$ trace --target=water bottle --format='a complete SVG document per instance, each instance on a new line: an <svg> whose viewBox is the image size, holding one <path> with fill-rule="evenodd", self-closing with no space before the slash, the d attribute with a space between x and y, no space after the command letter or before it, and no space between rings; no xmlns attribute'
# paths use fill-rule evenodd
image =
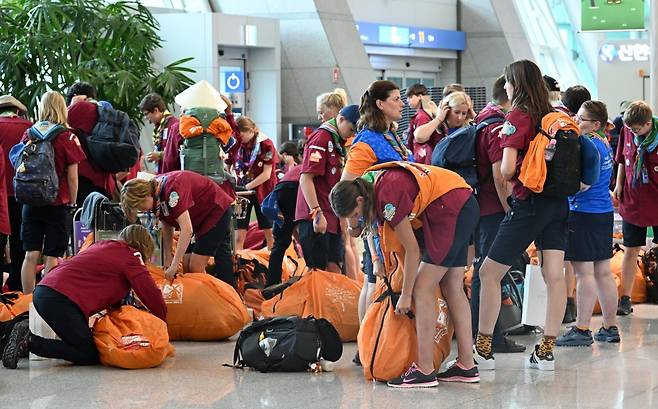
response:
<svg viewBox="0 0 658 409"><path fill-rule="evenodd" d="M556 141L555 139L551 139L545 149L545 160L550 162L553 158L556 151Z"/></svg>

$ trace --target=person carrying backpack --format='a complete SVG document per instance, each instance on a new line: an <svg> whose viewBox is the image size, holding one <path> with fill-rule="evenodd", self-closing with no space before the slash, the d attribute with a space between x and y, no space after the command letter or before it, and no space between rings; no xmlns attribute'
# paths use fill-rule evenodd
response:
<svg viewBox="0 0 658 409"><path fill-rule="evenodd" d="M538 125L544 116L553 112L548 96L548 90L544 84L541 72L534 62L527 60L519 60L505 67L505 88L513 109L507 113L506 120L500 133L503 152L501 164L501 173L505 179L511 181L513 186L510 208L502 222L489 252L480 269L481 295L479 318L479 330L476 337L475 358L480 370L495 370L495 362L492 349L492 334L500 311L501 280L516 258L534 241L542 251L543 266L542 271L548 290L546 323L541 341L536 345L527 363L529 367L544 370L554 370L553 350L566 305L566 291L563 271L567 234L568 201L566 197L551 197L545 193L537 194L527 188L518 178L524 157L528 152L532 141L538 136ZM555 158L563 154L555 152Z"/></svg>
<svg viewBox="0 0 658 409"><path fill-rule="evenodd" d="M65 101L62 95L52 90L43 94L39 103L38 122L26 131L21 144L11 150L17 153L13 161L15 166L14 188L17 202L23 202L21 233L26 254L21 273L23 292L28 295L34 290L36 275L36 267L42 253L45 257L44 274L48 273L58 262L58 258L64 256L68 243L70 218L69 213L76 208L76 202L78 191L78 164L86 158L76 135L67 128L67 113Z"/></svg>
<svg viewBox="0 0 658 409"><path fill-rule="evenodd" d="M480 279L479 270L496 236L500 224L509 208L507 201L510 185L503 177L501 173L501 164L503 156L503 149L500 144L501 140L499 135L502 128L505 115L512 107L504 88L505 82L505 76L500 76L494 83L492 91L492 100L475 118L476 126L485 125L476 135L475 151L477 176L479 181L479 191L476 196L480 209L479 223L475 240L477 256L472 277L471 288L472 330L477 331L479 320L480 298ZM497 322L493 332L492 350L497 353L507 353L524 352L526 348L503 335Z"/></svg>
<svg viewBox="0 0 658 409"><path fill-rule="evenodd" d="M107 240L96 243L83 252L57 266L39 284L34 291L33 302L36 310L60 339L49 339L30 333L28 320L21 321L13 327L2 358L4 367L16 370L19 358L30 352L45 358L63 359L77 365L93 365L99 363L98 351L89 324L89 317L120 303L132 289L151 313L166 322L167 309L160 289L156 286L144 263L152 256L155 246L150 234L144 226L132 225L123 229L116 240Z"/></svg>
<svg viewBox="0 0 658 409"><path fill-rule="evenodd" d="M84 82L76 82L67 91L66 100L68 108L68 122L70 127L80 140L86 156L88 152L86 147L87 141L98 121L98 105L94 102L96 98L96 90L91 84ZM91 192L98 192L109 198L113 197L115 186L114 174L103 170L95 164L90 157L85 156L79 165L79 194L77 198L77 204L80 208L84 200Z"/></svg>
<svg viewBox="0 0 658 409"><path fill-rule="evenodd" d="M632 292L637 258L642 246L646 245L647 228L653 226L654 235L653 243L658 244L658 212L655 207L658 202L658 118L654 116L651 107L645 101L635 101L628 106L623 116L624 126L620 135L615 160L619 164L614 195L619 202L619 211L623 220L623 243L625 247L622 269L622 285L624 292L619 301L617 315L628 315L633 311L630 296Z"/></svg>
<svg viewBox="0 0 658 409"><path fill-rule="evenodd" d="M568 246L565 259L570 260L576 276L577 286L576 295L577 309L576 324L565 334L557 339L557 346L590 346L593 342L592 334L589 328L593 309L598 296L603 316L603 325L595 335L596 341L607 342L619 342L620 338L616 320L617 288L611 270L613 222L613 206L609 188L609 182L613 169L612 151L605 135L608 117L606 105L599 101L585 101L579 109L576 118L582 135L592 141L597 147L599 158L598 181L587 190L570 197L569 231Z"/></svg>
<svg viewBox="0 0 658 409"><path fill-rule="evenodd" d="M27 107L11 95L2 95L0 99L0 144L5 154L5 165L4 169L5 185L7 192L8 211L11 231L9 237L9 250L11 261L11 266L6 284L10 291L18 291L22 290L21 277L21 271L23 260L25 255L20 232L22 221L22 204L16 201L14 192L13 183L15 171L8 156L13 146L19 143L28 128L32 127L32 122L26 119Z"/></svg>
<svg viewBox="0 0 658 409"><path fill-rule="evenodd" d="M353 220L363 217L366 226L372 226L375 220L382 228L382 248L385 253L396 252L404 255L404 273L402 289L395 311L398 315L416 316L417 361L401 376L388 382L389 387L404 388L433 387L440 381L479 383L479 371L473 360L470 309L463 288L464 270L467 260L469 240L477 224L478 206L467 183L456 173L433 166L404 162L387 162L370 168L379 172L373 185L361 177L351 181L341 181L333 189L330 195L331 205L337 216ZM440 374L434 366L433 356L438 312L435 308L437 291L440 286L450 312L451 319L454 323L458 346L458 358L455 364Z"/></svg>

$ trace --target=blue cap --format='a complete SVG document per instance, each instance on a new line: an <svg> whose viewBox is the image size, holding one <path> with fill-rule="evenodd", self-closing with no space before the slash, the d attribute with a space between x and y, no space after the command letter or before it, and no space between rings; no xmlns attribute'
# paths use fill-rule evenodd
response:
<svg viewBox="0 0 658 409"><path fill-rule="evenodd" d="M355 131L357 127L357 123L360 117L359 110L359 105L349 105L342 108L339 112L340 115L344 117L352 123Z"/></svg>

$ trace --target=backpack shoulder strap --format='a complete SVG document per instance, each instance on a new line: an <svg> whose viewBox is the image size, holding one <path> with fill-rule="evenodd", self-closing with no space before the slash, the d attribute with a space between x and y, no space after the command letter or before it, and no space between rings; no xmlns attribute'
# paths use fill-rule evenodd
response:
<svg viewBox="0 0 658 409"><path fill-rule="evenodd" d="M478 132L490 125L497 123L501 123L505 121L504 117L495 116L493 117L488 118L477 125L476 130Z"/></svg>

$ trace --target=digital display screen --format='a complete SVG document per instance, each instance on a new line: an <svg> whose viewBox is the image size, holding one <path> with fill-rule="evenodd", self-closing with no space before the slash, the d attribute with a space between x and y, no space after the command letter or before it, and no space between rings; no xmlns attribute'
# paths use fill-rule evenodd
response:
<svg viewBox="0 0 658 409"><path fill-rule="evenodd" d="M356 26L363 44L368 45L379 45L400 47L454 50L464 51L466 43L465 33L460 31L445 30L402 26L395 26L375 23L363 22L358 22Z"/></svg>

